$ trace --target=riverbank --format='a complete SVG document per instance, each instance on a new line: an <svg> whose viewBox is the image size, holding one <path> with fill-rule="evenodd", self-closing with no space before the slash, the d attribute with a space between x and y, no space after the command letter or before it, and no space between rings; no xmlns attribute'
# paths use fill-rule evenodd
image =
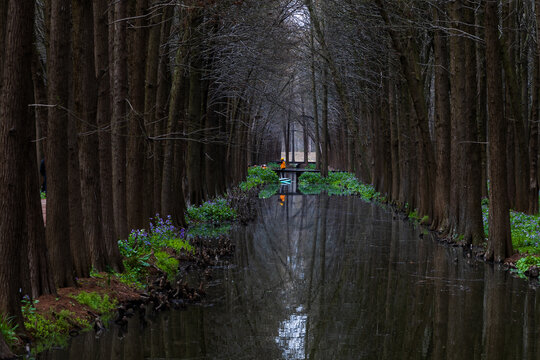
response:
<svg viewBox="0 0 540 360"><path fill-rule="evenodd" d="M160 311L174 308L178 309L204 300L206 283L212 278L212 269L224 268L229 265L229 260L234 251L229 235L235 224L244 224L254 220L256 215L254 198L259 194L255 187L243 190L236 188L228 192L226 197L210 200L200 206L189 206L185 214L188 225L186 229L174 227L169 218L162 218L158 215L151 219L147 229L132 230L128 238L118 241L125 269L122 273L92 271L90 278L76 279L76 287L60 288L55 295L44 295L32 300L26 295L21 302L25 328L22 332L12 318L0 317L0 331L10 347L18 354L35 354L48 348L65 346L70 338L82 332L94 330L99 335L111 321L123 327L134 314L144 315L145 311Z"/></svg>
<svg viewBox="0 0 540 360"><path fill-rule="evenodd" d="M540 215L530 215L510 210L512 240L515 254L504 261L504 266L521 278L537 279L540 274ZM298 179L300 192L316 194L324 191L331 195L357 195L368 201L372 201L383 204L387 204L386 197L377 192L373 186L364 184L358 181L354 175L349 173L334 173L330 172L328 178L324 179L317 173L305 173ZM399 209L393 205L394 210L405 218L413 222L424 230L433 234L439 241L457 246L464 246L457 240L446 237L424 225L429 219L419 217L415 209ZM488 224L489 206L488 200L484 199L482 203L484 228L487 240L489 232ZM481 246L471 250L475 257L483 261L483 255L487 246L487 242Z"/></svg>

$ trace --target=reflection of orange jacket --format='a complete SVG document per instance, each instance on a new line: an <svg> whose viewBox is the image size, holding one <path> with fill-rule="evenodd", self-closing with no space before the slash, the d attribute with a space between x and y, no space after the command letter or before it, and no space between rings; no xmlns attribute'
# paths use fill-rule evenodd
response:
<svg viewBox="0 0 540 360"><path fill-rule="evenodd" d="M285 161L282 161L280 165L281 170L282 169L285 169L286 167Z"/></svg>

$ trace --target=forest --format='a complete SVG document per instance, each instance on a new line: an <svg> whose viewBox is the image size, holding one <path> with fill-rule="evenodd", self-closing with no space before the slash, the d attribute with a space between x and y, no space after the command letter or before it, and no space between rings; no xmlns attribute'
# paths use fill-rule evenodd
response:
<svg viewBox="0 0 540 360"><path fill-rule="evenodd" d="M406 212L416 211L424 224L444 238L467 247L488 244L483 255L487 261L501 262L512 255L509 209L535 215L539 213L538 155L539 151L540 31L540 0L115 0L2 0L0 8L0 208L0 313L21 318L20 301L25 293L34 298L75 284L77 278L89 277L91 269L123 271L117 240L126 238L132 229L144 229L155 214L170 215L174 225L184 226L186 206L199 205L225 192L246 178L248 166L278 161L284 151L287 163L296 138L303 140L304 152L315 147L317 167L325 177L330 169L345 169L386 196L387 202ZM39 165L43 158L46 164L47 188L46 226L41 211ZM482 215L482 200L489 202L489 238L485 237Z"/></svg>

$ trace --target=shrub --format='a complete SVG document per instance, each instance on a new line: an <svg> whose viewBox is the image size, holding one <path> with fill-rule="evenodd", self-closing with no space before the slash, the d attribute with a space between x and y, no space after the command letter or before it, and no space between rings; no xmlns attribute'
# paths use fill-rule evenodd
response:
<svg viewBox="0 0 540 360"><path fill-rule="evenodd" d="M266 184L270 184L279 183L279 178L275 172L270 168L263 169L263 168L259 166L255 166L248 169L248 175L245 181L240 183L239 187L244 191L247 191L251 189L260 185Z"/></svg>
<svg viewBox="0 0 540 360"><path fill-rule="evenodd" d="M353 174L345 172L330 172L327 178L323 178L320 173L306 172L299 177L299 189L305 194L317 194L323 191L327 191L329 195L359 195L365 200L381 200L383 199L378 192L376 192L373 186L360 183Z"/></svg>
<svg viewBox="0 0 540 360"><path fill-rule="evenodd" d="M196 223L206 223L219 224L228 221L233 221L236 217L236 211L230 207L226 199L219 198L212 201L206 202L198 207L194 206L190 206L186 211L186 220L190 225Z"/></svg>
<svg viewBox="0 0 540 360"><path fill-rule="evenodd" d="M320 173L314 172L304 172L298 179L298 183L301 185L318 185L327 184L326 180L322 177Z"/></svg>

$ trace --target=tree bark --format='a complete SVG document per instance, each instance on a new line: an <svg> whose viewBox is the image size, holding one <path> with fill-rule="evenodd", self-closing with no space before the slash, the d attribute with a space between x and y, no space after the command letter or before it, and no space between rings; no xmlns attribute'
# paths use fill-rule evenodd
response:
<svg viewBox="0 0 540 360"><path fill-rule="evenodd" d="M114 19L114 8L108 8L108 0L93 0L94 35L95 77L97 93L96 120L98 131L99 171L99 190L101 194L101 209L100 216L102 231L101 229L109 266L116 271L123 271L123 266L121 256L118 249L114 218L113 200L112 166L110 105L111 103L109 67L109 39L113 42L113 37L109 37L109 16Z"/></svg>
<svg viewBox="0 0 540 360"><path fill-rule="evenodd" d="M73 0L74 36L74 65L74 75L76 114L83 121L79 121L79 157L83 222L86 243L89 251L90 262L93 268L99 271L104 271L109 264L103 233L101 195L99 156L95 156L95 152L99 147L97 115L97 97L98 91L96 78L94 54L94 20L92 3L79 0Z"/></svg>
<svg viewBox="0 0 540 360"><path fill-rule="evenodd" d="M492 0L486 0L485 7L486 62L488 94L488 112L489 118L488 122L489 140L489 168L490 190L489 235L488 248L485 255L485 259L501 262L513 253L510 229L508 198L506 179L506 128L507 124L503 114L502 71L502 66L500 58L500 46L498 32L498 1Z"/></svg>
<svg viewBox="0 0 540 360"><path fill-rule="evenodd" d="M145 12L147 8L147 0L136 0L135 5L135 13L130 15L135 15L134 26L130 27L128 47L129 56L128 60L129 72L129 89L130 109L128 119L128 128L129 134L127 146L126 198L128 229L139 229L145 226L143 205L144 183L145 141L146 131L144 122L145 100L145 68L147 49L147 38L148 32L146 28Z"/></svg>
<svg viewBox="0 0 540 360"><path fill-rule="evenodd" d="M25 176L26 184L26 223L28 238L28 262L29 272L28 277L30 289L30 296L34 299L43 294L50 294L55 292L54 280L50 272L49 256L46 242L41 200L38 195L40 192L39 173L35 157L35 146L34 138L36 123L33 121L28 124L25 145L25 166L26 172ZM35 108L34 114L39 109ZM38 100L34 103L40 103Z"/></svg>
<svg viewBox="0 0 540 360"><path fill-rule="evenodd" d="M149 24L146 60L146 69L144 108L144 124L147 134L147 138L152 138L157 135L156 128L154 124L156 112L156 105L158 82L158 70L160 58L161 34L160 20L167 24L167 19L160 15L163 9L158 8L157 13L152 16L149 20ZM154 172L154 165L155 147L152 142L147 142L146 150L144 160L144 193L147 194L143 198L144 219L148 219L156 213L158 208L154 208L155 203L154 196L154 181L155 177ZM152 7L159 5L160 0L152 0Z"/></svg>
<svg viewBox="0 0 540 360"><path fill-rule="evenodd" d="M451 108L450 103L449 52L447 39L443 31L437 29L434 33L435 88L435 125L436 147L437 165L435 185L434 208L434 220L431 227L441 232L446 232L449 223L448 218L448 206L450 203L450 194L451 174L450 169L451 159L450 155L451 143ZM442 13L441 9L446 9L442 4L439 8L434 7L433 11L436 24L439 24Z"/></svg>
<svg viewBox="0 0 540 360"><path fill-rule="evenodd" d="M114 80L113 97L112 122L112 172L113 194L113 204L116 233L118 238L127 238L129 232L128 227L126 193L126 120L126 105L128 81L127 74L127 41L126 32L127 0L120 0L115 3L114 42L114 62L110 68L114 71L112 78Z"/></svg>
<svg viewBox="0 0 540 360"><path fill-rule="evenodd" d="M69 78L66 70L70 68L70 59L69 55L70 43L70 0L51 0L50 25L50 42L48 62L48 103L52 106L49 110L48 125L47 155L46 159L47 171L47 219L46 234L53 276L57 287L74 286L73 267L70 240L68 165L68 114Z"/></svg>
<svg viewBox="0 0 540 360"><path fill-rule="evenodd" d="M21 266L25 265L23 259L27 256L20 251L26 247L25 220L25 172L26 168L24 158L25 142L28 128L33 120L27 105L31 102L31 94L28 90L28 86L31 82L31 68L33 29L34 2L29 0L10 0L8 10L10 15L7 19L4 51L2 56L3 70L1 81L2 85L0 93L0 153L2 157L0 164L0 207L5 210L0 211L0 268L0 313L16 316L18 323L22 325L19 288L21 287ZM0 338L0 353L7 358L10 354L3 340Z"/></svg>

